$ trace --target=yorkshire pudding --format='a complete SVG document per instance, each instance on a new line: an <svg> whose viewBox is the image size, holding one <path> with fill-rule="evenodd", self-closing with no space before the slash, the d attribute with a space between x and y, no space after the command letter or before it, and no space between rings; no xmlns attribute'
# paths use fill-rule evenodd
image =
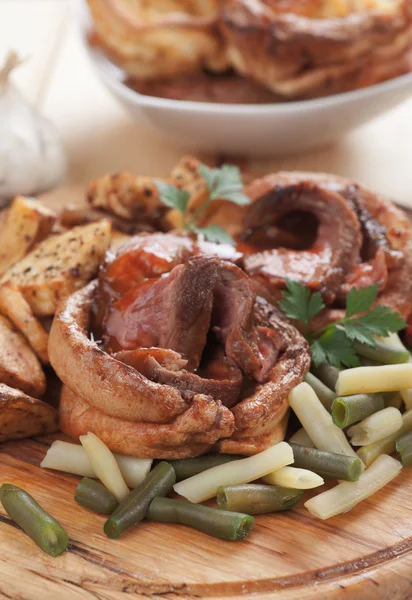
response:
<svg viewBox="0 0 412 600"><path fill-rule="evenodd" d="M221 29L227 42L230 60L237 71L267 86L275 93L289 99L316 97L343 92L373 84L402 74L411 70L412 10L410 0L252 0L222 0Z"/></svg>
<svg viewBox="0 0 412 600"><path fill-rule="evenodd" d="M218 71L226 67L227 63L224 46L217 28L217 0L87 0L94 22L96 42L103 46L118 64L130 75L140 79L171 78L177 75L200 70L204 67Z"/></svg>
<svg viewBox="0 0 412 600"><path fill-rule="evenodd" d="M61 398L61 428L73 438L92 430L115 451L141 456L164 458L195 456L213 448L223 452L253 454L282 439L285 431L289 391L303 379L310 365L310 355L307 343L294 327L279 318L273 306L255 295L252 280L236 265L220 258L221 248L212 244L202 253L198 245L174 234L158 234L151 236L137 236L120 250L115 258L109 256L100 273L99 284L93 283L64 302L55 318L50 335L50 361L60 378L66 385ZM159 256L159 247L174 249L169 256ZM97 344L92 333L103 340Z"/></svg>

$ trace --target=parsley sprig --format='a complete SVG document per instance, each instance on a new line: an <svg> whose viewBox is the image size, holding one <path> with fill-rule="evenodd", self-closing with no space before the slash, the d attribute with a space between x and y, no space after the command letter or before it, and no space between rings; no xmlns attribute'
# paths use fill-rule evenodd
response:
<svg viewBox="0 0 412 600"><path fill-rule="evenodd" d="M202 163L199 167L199 173L206 183L208 195L204 202L193 214L189 214L188 207L190 200L190 193L171 184L156 180L155 183L159 191L162 202L167 206L178 210L183 215L183 228L202 235L211 242L224 243L234 243L232 238L220 225L212 225L205 227L198 227L198 222L212 202L216 200L226 200L241 206L251 203L250 198L243 193L243 185L239 168L234 165L224 165L219 168L210 168Z"/></svg>
<svg viewBox="0 0 412 600"><path fill-rule="evenodd" d="M397 332L406 327L406 323L399 313L392 311L389 307L378 305L373 306L378 294L378 284L358 289L352 288L347 296L345 317L314 332L309 333L309 322L326 307L319 292L312 293L303 285L296 281L287 280L280 307L287 317L298 321L302 324L304 335L309 341L312 353L312 360L316 367L324 362L328 362L332 365L338 367L342 364L347 367L354 367L359 366L360 362L354 346L355 341L374 347L376 343L375 336L381 336L385 337L392 332Z"/></svg>

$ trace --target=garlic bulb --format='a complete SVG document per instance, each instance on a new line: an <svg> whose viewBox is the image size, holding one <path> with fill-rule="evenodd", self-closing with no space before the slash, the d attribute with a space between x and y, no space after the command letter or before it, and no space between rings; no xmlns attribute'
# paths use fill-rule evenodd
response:
<svg viewBox="0 0 412 600"><path fill-rule="evenodd" d="M9 76L13 69L19 65L20 61L15 53L11 51L0 71L0 206L3 206L16 195L33 195L47 190L57 184L64 174L65 170L65 156L58 135L51 123L39 114L35 108L26 102L18 91L10 84Z"/></svg>

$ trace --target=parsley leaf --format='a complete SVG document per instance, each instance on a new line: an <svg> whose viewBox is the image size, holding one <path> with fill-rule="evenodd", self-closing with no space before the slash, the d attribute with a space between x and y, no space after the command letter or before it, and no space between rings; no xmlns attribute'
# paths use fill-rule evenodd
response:
<svg viewBox="0 0 412 600"><path fill-rule="evenodd" d="M360 313L368 311L373 303L376 299L378 294L378 284L375 284L369 287L357 289L354 286L347 295L346 304L346 311L345 318L349 318Z"/></svg>
<svg viewBox="0 0 412 600"><path fill-rule="evenodd" d="M305 286L296 281L286 280L286 290L280 303L280 307L287 317L301 322L312 351L312 361L317 366L327 361L334 366L356 367L360 364L354 345L354 341L371 346L376 346L376 336L386 337L390 332L397 332L406 327L406 322L399 313L392 311L390 307L378 305L371 308L375 302L378 294L378 286L374 285L366 288L351 289L347 297L347 308L344 318L324 327L313 333L308 334L309 321L325 307L321 295L317 293L312 294Z"/></svg>
<svg viewBox="0 0 412 600"><path fill-rule="evenodd" d="M210 200L220 199L227 200L239 205L246 205L251 203L251 199L242 192L244 186L241 177L241 173L238 167L234 165L224 165L219 168L211 169L203 164L199 166L199 172L205 181L210 193Z"/></svg>
<svg viewBox="0 0 412 600"><path fill-rule="evenodd" d="M163 182L159 180L153 180L160 194L160 198L165 205L171 208L175 208L184 214L187 208L190 199L190 195L188 191L180 189L173 185Z"/></svg>
<svg viewBox="0 0 412 600"><path fill-rule="evenodd" d="M323 333L321 337L313 342L311 348L315 345L315 352L312 356L313 363L317 366L326 360L333 366L338 367L342 364L347 367L355 367L361 365L353 345L350 339L348 339L344 331L334 328ZM318 360L322 358L321 362L314 362Z"/></svg>
<svg viewBox="0 0 412 600"><path fill-rule="evenodd" d="M191 229L197 233L204 236L208 241L216 243L227 244L233 244L234 240L223 228L217 225L211 225L203 228L193 227L192 225Z"/></svg>
<svg viewBox="0 0 412 600"><path fill-rule="evenodd" d="M355 321L351 321L342 324L348 338L353 341L357 341L368 345L372 347L376 345L375 337L370 333L368 328L359 323Z"/></svg>
<svg viewBox="0 0 412 600"><path fill-rule="evenodd" d="M234 240L223 228L217 225L211 225L203 228L196 226L199 220L213 200L220 199L229 201L241 206L250 204L251 199L243 193L244 186L241 177L241 173L238 167L233 165L224 165L219 168L212 169L203 164L199 164L199 173L206 183L209 192L206 199L193 215L189 215L187 210L190 199L190 192L159 180L155 180L155 184L159 192L161 201L168 207L176 209L183 214L183 228L199 234L203 234L205 238L214 243L234 244Z"/></svg>
<svg viewBox="0 0 412 600"><path fill-rule="evenodd" d="M407 324L400 314L391 310L389 306L376 305L374 308L365 314L350 320L350 322L355 324L355 326L361 326L368 329L369 332L376 336L386 337L392 332L397 332L405 328Z"/></svg>
<svg viewBox="0 0 412 600"><path fill-rule="evenodd" d="M305 286L294 280L286 279L286 286L287 290L283 292L283 300L280 301L279 305L281 309L289 318L300 321L307 327L311 319L319 313L325 306L321 294L318 292L311 294L310 290Z"/></svg>

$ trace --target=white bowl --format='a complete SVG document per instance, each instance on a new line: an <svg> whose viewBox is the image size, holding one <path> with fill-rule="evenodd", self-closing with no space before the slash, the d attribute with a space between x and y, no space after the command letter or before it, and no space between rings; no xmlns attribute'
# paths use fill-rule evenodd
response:
<svg viewBox="0 0 412 600"><path fill-rule="evenodd" d="M87 41L87 34L90 24L90 16L84 0L76 0L77 14L81 37L85 48L101 80L111 93L117 98L139 119L144 118L163 134L166 139L188 151L202 151L248 155L270 155L294 153L329 143L342 135L391 110L412 95L412 73L407 74L363 89L319 99L264 105L236 105L163 99L142 95L123 84L124 73L98 50L90 47Z"/></svg>

